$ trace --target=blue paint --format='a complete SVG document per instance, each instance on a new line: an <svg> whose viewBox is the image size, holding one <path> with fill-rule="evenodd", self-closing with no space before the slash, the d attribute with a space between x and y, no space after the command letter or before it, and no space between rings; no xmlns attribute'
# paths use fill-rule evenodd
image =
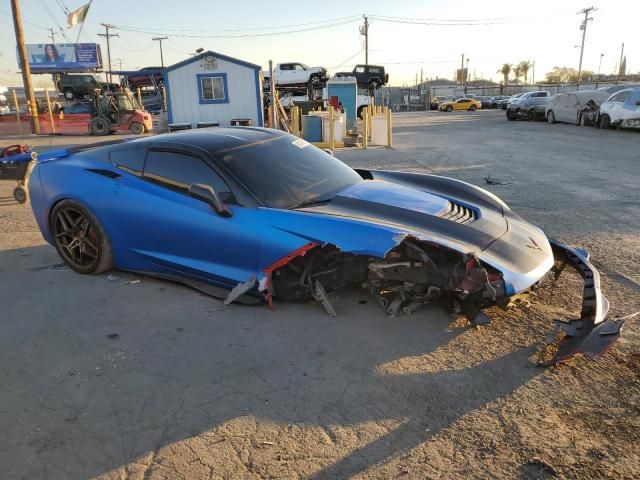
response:
<svg viewBox="0 0 640 480"><path fill-rule="evenodd" d="M315 115L302 115L302 130L304 139L310 142L322 142L322 117Z"/></svg>
<svg viewBox="0 0 640 480"><path fill-rule="evenodd" d="M250 68L254 69L261 70L261 66L247 62L215 52L209 50L201 53L197 56L191 57L168 67L164 70L167 72L174 70L188 64L202 60L206 56L212 56L217 59L221 59L232 63L244 66Z"/></svg>
<svg viewBox="0 0 640 480"><path fill-rule="evenodd" d="M227 73L206 73L204 74L196 74L196 79L198 88L199 100L199 104L218 104L229 103L229 97L227 79ZM203 94L202 83L202 79L206 78L222 78L223 82L224 98L220 99L204 99Z"/></svg>
<svg viewBox="0 0 640 480"><path fill-rule="evenodd" d="M351 82L344 82L336 80L331 80L327 82L327 95L329 99L334 96L337 96L343 107L347 118L347 128L351 129L355 127L357 114L357 84L355 81Z"/></svg>
<svg viewBox="0 0 640 480"><path fill-rule="evenodd" d="M171 104L170 86L169 77L167 74L165 77L165 90L167 107L168 121L169 124L173 123L173 118Z"/></svg>
<svg viewBox="0 0 640 480"><path fill-rule="evenodd" d="M258 126L260 127L264 126L264 116L262 96L261 87L260 74L260 70L255 70L255 80L256 92L257 112Z"/></svg>

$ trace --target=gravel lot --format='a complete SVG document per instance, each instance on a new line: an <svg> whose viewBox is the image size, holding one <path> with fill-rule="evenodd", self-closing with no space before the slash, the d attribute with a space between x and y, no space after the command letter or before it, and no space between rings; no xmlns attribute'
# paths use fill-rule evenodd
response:
<svg viewBox="0 0 640 480"><path fill-rule="evenodd" d="M598 362L581 358L547 370L532 365L537 347L551 329L550 319L574 316L579 303L579 277L565 272L558 284L544 287L530 306L522 305L507 313L496 311L493 325L475 330L437 304L410 317L388 318L363 291L355 290L332 295L339 316L330 319L317 304L276 304L276 308L230 306L178 285L121 272L83 277L64 268L38 269L61 263L53 248L43 243L28 206L17 205L11 197L12 183L0 181L0 470L2 479L24 479L375 478L640 478L640 330L637 319L628 322L620 342ZM504 120L503 111L396 114L393 149L344 150L336 154L352 166L438 173L485 186L553 237L591 250L615 316L640 310L640 133ZM40 150L63 144L85 143L85 138L27 139ZM505 185L485 185L487 175Z"/></svg>

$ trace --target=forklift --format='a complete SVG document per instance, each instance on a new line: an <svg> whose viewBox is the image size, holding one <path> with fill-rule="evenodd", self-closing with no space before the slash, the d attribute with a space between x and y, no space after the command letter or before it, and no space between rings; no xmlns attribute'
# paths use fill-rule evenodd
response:
<svg viewBox="0 0 640 480"><path fill-rule="evenodd" d="M140 135L152 130L152 120L151 116L131 93L128 89L124 89L118 92L104 92L99 89L93 91L92 102L92 108L91 119L89 123L89 133L92 135L102 136L124 130L136 135Z"/></svg>

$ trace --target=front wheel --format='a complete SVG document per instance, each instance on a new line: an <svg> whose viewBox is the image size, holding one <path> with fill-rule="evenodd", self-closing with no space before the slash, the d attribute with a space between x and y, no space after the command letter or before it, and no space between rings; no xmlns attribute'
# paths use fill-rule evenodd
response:
<svg viewBox="0 0 640 480"><path fill-rule="evenodd" d="M551 109L547 114L547 119L548 123L553 124L556 122L554 113Z"/></svg>
<svg viewBox="0 0 640 480"><path fill-rule="evenodd" d="M313 87L318 85L321 83L321 79L319 75L315 74L314 74L310 76L309 82L309 86L313 88Z"/></svg>
<svg viewBox="0 0 640 480"><path fill-rule="evenodd" d="M473 112L477 110L477 106L475 105L471 105L469 109L469 110Z"/></svg>
<svg viewBox="0 0 640 480"><path fill-rule="evenodd" d="M112 269L114 264L111 243L103 228L95 216L86 208L78 202L71 200L63 200L56 205L51 214L50 223L56 249L66 264L76 272L86 274L96 274Z"/></svg>
<svg viewBox="0 0 640 480"><path fill-rule="evenodd" d="M599 127L602 129L606 129L610 128L611 124L611 122L610 118L608 114L603 114L600 118L599 123Z"/></svg>
<svg viewBox="0 0 640 480"><path fill-rule="evenodd" d="M134 135L140 135L144 133L145 131L144 125L142 123L133 121L130 126L130 132Z"/></svg>
<svg viewBox="0 0 640 480"><path fill-rule="evenodd" d="M447 113L448 112L452 112L453 111L453 107L450 105L449 104L446 108Z"/></svg>
<svg viewBox="0 0 640 480"><path fill-rule="evenodd" d="M533 109L528 112L528 120L531 121L535 121L536 119L536 113Z"/></svg>
<svg viewBox="0 0 640 480"><path fill-rule="evenodd" d="M64 91L64 97L68 100L72 100L75 98L75 94L74 93L71 89L68 89Z"/></svg>
<svg viewBox="0 0 640 480"><path fill-rule="evenodd" d="M511 121L515 120L515 116L512 113L510 109L507 109L506 114L506 116L507 120Z"/></svg>

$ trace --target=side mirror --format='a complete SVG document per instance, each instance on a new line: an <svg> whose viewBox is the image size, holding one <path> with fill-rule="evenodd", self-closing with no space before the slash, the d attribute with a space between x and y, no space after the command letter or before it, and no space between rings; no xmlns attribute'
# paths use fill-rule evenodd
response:
<svg viewBox="0 0 640 480"><path fill-rule="evenodd" d="M232 213L219 199L215 191L210 185L198 184L191 184L189 188L189 195L208 204L220 215L224 217L231 217Z"/></svg>

